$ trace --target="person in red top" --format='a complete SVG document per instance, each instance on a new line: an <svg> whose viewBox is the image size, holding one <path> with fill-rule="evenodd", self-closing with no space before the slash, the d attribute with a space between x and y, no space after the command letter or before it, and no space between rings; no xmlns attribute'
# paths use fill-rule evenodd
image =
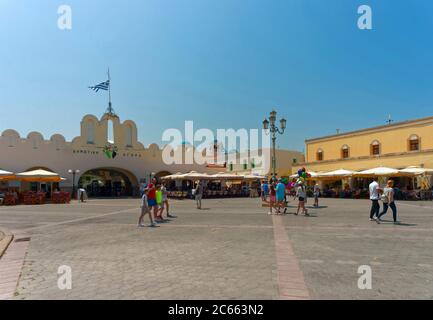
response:
<svg viewBox="0 0 433 320"><path fill-rule="evenodd" d="M158 214L158 207L156 199L156 179L152 177L151 183L149 183L147 187L148 191L148 206L151 212L153 208L153 212L155 220L155 221L160 222L164 219L159 215Z"/></svg>

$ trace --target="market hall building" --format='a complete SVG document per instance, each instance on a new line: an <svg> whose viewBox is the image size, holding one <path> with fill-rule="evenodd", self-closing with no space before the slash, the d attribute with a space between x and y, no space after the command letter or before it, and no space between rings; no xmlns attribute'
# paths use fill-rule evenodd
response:
<svg viewBox="0 0 433 320"><path fill-rule="evenodd" d="M397 122L375 127L305 140L306 148L305 163L301 163L296 168L304 166L310 171L317 172L328 172L341 169L356 171L366 170L378 167L387 167L401 169L411 166L426 168L433 168L433 116L419 119ZM403 187L414 184L416 188L420 186L420 178L413 181L404 177L395 177L396 182ZM357 181L357 179L347 179L351 187L361 187L367 181ZM341 181L335 181L336 185L341 185ZM430 186L432 181L430 176Z"/></svg>
<svg viewBox="0 0 433 320"><path fill-rule="evenodd" d="M151 176L160 177L178 172L198 171L213 174L219 172L221 168L210 168L205 165L189 164L165 164L162 158L162 151L157 144L151 144L147 148L137 140L137 126L133 121L129 120L122 122L116 114L107 112L99 119L93 115L87 115L82 118L80 135L69 142L60 134L53 134L47 141L40 132L30 132L26 138L22 138L17 131L11 129L3 131L0 137L0 169L17 173L37 169L43 169L57 173L67 179L54 186L49 183L40 185L41 189L48 192L55 188L67 191L72 191L73 177L69 170L80 170L75 176L75 184L87 189L90 196L138 196L140 182L148 181ZM0 189L19 187L23 190L37 190L37 183L9 181L0 182Z"/></svg>

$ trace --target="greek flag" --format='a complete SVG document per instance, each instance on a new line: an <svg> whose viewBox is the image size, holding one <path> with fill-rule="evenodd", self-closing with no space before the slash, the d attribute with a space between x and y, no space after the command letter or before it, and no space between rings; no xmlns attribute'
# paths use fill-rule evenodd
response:
<svg viewBox="0 0 433 320"><path fill-rule="evenodd" d="M107 82L103 82L97 85L89 87L91 89L97 92L100 90L105 90L106 92L109 88L110 82L110 80L105 81Z"/></svg>

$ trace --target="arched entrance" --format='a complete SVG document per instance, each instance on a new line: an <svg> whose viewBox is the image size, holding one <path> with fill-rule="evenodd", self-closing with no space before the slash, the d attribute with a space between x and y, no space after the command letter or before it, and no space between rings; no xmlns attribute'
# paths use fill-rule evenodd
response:
<svg viewBox="0 0 433 320"><path fill-rule="evenodd" d="M123 197L134 196L137 194L138 182L135 176L130 172L126 170L117 168L98 168L96 169L88 170L79 178L78 187L86 189L88 196L93 197Z"/></svg>

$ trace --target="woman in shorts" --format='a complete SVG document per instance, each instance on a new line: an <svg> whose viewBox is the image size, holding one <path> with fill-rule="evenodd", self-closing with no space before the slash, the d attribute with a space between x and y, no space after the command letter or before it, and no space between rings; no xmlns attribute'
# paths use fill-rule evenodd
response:
<svg viewBox="0 0 433 320"><path fill-rule="evenodd" d="M161 207L160 212L160 216L164 216L163 215L164 208L166 210L168 219L169 218L173 218L176 216L174 216L169 213L169 209L168 196L167 189L165 185L165 183L162 183L160 190L162 195Z"/></svg>
<svg viewBox="0 0 433 320"><path fill-rule="evenodd" d="M308 211L305 207L306 195L306 189L302 182L300 181L298 184L297 191L296 196L297 194L298 202L298 206L296 214L297 216L299 213L300 209L302 209L303 214L307 216L308 216Z"/></svg>

